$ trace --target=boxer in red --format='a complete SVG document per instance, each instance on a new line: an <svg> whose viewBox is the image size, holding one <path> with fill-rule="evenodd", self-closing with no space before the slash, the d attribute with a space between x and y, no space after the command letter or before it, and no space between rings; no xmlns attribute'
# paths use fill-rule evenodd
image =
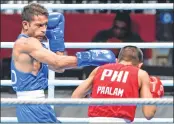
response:
<svg viewBox="0 0 174 124"><path fill-rule="evenodd" d="M143 63L143 54L141 50L135 46L126 46L122 48L116 61L116 63L106 64L98 67L94 69L86 80L76 88L72 95L72 98L84 98L91 90L91 98L147 98L159 98L163 96L164 95L164 91L163 86L161 82L158 78L154 77L150 77L147 72L141 69L140 69ZM90 117L109 118L116 118L121 119L125 122L133 122L133 121L135 117L136 106L129 106L113 105L107 106L98 105L94 106L89 106L88 111L88 116ZM156 105L143 105L142 108L143 113L146 119L150 119L154 117L156 110Z"/></svg>

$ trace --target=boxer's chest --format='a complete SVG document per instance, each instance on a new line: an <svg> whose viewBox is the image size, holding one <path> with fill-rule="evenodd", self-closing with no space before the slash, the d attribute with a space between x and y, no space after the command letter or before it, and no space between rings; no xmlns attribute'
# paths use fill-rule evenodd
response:
<svg viewBox="0 0 174 124"><path fill-rule="evenodd" d="M34 75L38 75L37 74L41 68L42 64L36 60L34 58L32 61L32 72Z"/></svg>

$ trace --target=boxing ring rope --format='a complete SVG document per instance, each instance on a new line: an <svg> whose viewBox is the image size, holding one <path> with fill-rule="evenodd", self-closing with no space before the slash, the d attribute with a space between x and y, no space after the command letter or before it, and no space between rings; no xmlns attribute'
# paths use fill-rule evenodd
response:
<svg viewBox="0 0 174 124"><path fill-rule="evenodd" d="M171 3L141 3L143 4L138 3L134 4L135 3L128 3L130 4L124 3L118 4L43 4L47 9L52 10L60 9L67 10L83 10L98 9L119 10L123 10L150 9L173 9L173 4ZM111 43L78 43L80 42L74 43L67 43L66 41L65 46L67 48L120 48L127 45L135 45L140 48L173 48L173 42L163 43ZM48 86L48 98L46 101L52 100L54 101L58 100L58 101L60 105L60 99L55 99L54 96L54 91L55 86L77 86L84 80L54 80L55 78L55 72L49 70L49 74L48 77L49 81ZM99 122L100 120L101 119L89 118L75 118L59 117L61 118L57 118L62 122L88 122L92 120L94 122ZM146 120L145 118L136 118L135 117L134 122L149 122L147 123L154 122L163 122L167 123L169 122L173 122L173 118L154 118L150 120ZM1 11L4 10L20 10L27 4L1 4ZM152 99L154 100L148 99L149 100L146 99L146 104L148 100L148 102L156 104L156 103L160 103L163 105L173 105L173 99L171 98L163 98L158 101L158 99ZM1 122L17 122L17 118L15 117L1 117ZM12 48L14 44L14 42L1 42L1 46L0 48ZM163 85L166 86L173 86L173 80L162 80ZM94 99L86 99L86 103L82 101L78 101L84 99L80 99L73 104L77 105L77 103L79 103L78 105L86 104L92 101ZM11 81L9 80L1 80L1 86L11 86ZM4 100L6 100L10 101L6 98L1 98L1 103L3 99L3 103L8 102ZM143 99L136 99L138 100L133 102L140 102L144 103L145 101L140 101ZM64 104L62 102L63 106L67 101L69 103L67 100L63 99ZM68 99L72 102L76 100L74 99ZM15 100L11 102L13 102L17 100L18 99L11 99L11 100ZM105 101L98 101L102 104ZM101 121L104 122L108 122L108 121L104 120ZM119 101L118 103L122 102L125 103L123 101ZM133 100L134 99L131 99L131 104ZM111 122L113 121L109 119L110 123ZM111 101L108 102L111 103Z"/></svg>
<svg viewBox="0 0 174 124"><path fill-rule="evenodd" d="M49 84L49 86L77 86L81 84L84 80L48 80ZM174 86L173 81L174 80L161 80L161 81L164 87L165 86ZM11 80L1 80L1 86L11 86L12 85Z"/></svg>
<svg viewBox="0 0 174 124"><path fill-rule="evenodd" d="M1 98L1 105L18 104L18 105L23 104L41 104L60 105L124 105L122 104L127 105L157 105L155 104L162 105L173 105L173 98L162 98L164 99L159 98L153 99L155 98L146 98L142 99L138 98L132 99L128 98L122 99L123 98L114 99L110 98L112 99L84 99L86 98L81 99L77 98L78 99L65 98L47 99L43 99L40 101L37 100L39 99L24 99L6 98ZM65 118L61 117L56 119L60 120L59 121L67 123L68 122L84 123L93 122L124 122L116 119L113 120L108 118L106 121L105 119L103 120L101 119L99 120L95 118ZM169 122L173 122L173 119L171 118L154 118L150 120L146 120L145 118L135 118L134 122L165 122L165 123ZM1 117L1 122L17 122L17 118L13 117Z"/></svg>
<svg viewBox="0 0 174 124"><path fill-rule="evenodd" d="M137 42L133 43L106 43L108 44L104 43L92 43L76 42L66 42L65 45L66 48L121 48L127 45L131 45L136 46L140 48L173 48L173 43L172 41L170 42L165 43L159 42L155 42L151 43L153 42L147 43L149 42L141 43L135 43ZM14 44L14 42L1 42L1 44L0 48L12 48ZM48 47L48 43L44 43L47 45Z"/></svg>
<svg viewBox="0 0 174 124"><path fill-rule="evenodd" d="M119 121L114 120L114 121L111 119L107 120L103 120L92 118L79 118L63 117L58 117L57 119L62 122L65 123L73 123L71 122L76 123L82 123L97 122L111 122L109 123L116 122L125 122L123 121L117 120ZM173 122L173 118L154 118L150 120L148 120L144 118L136 118L135 117L134 122L142 122L147 123L158 122L171 123ZM1 117L1 122L17 122L17 118L15 117Z"/></svg>
<svg viewBox="0 0 174 124"><path fill-rule="evenodd" d="M49 98L38 100L39 99L21 98L1 98L1 106L4 105L18 105L33 104L35 105L40 104L57 105L61 105L65 106L70 105L124 105L122 106L127 105L173 105L173 98L106 98L108 99L98 98L96 99L92 98L88 99L84 98L53 98Z"/></svg>
<svg viewBox="0 0 174 124"><path fill-rule="evenodd" d="M145 10L150 9L150 10L153 9L173 9L173 4L171 3L135 3L137 4L133 3L125 3L109 4L53 4L47 3L49 4L41 4L44 5L47 9L52 10L52 9L56 10L54 9L65 10L92 10L90 9L96 10L100 9L115 10L130 10L143 9L147 9ZM22 10L22 8L26 5L28 4L1 4L1 11L4 10Z"/></svg>

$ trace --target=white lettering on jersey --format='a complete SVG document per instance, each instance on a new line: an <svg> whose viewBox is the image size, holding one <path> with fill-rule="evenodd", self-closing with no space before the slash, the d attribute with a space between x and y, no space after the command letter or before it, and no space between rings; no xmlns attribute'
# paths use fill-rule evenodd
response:
<svg viewBox="0 0 174 124"><path fill-rule="evenodd" d="M112 74L113 70L105 69L104 70L102 74L101 79L102 80L104 80L105 77L110 77Z"/></svg>
<svg viewBox="0 0 174 124"><path fill-rule="evenodd" d="M17 83L17 79L16 72L13 70L11 70L12 79L11 80L12 84L16 84ZM12 87L14 88L12 89L17 90L17 87L15 86Z"/></svg>
<svg viewBox="0 0 174 124"><path fill-rule="evenodd" d="M118 96L122 97L124 92L124 89L118 88L114 88L112 91L112 87L98 86L97 90L97 94L105 94L113 96Z"/></svg>
<svg viewBox="0 0 174 124"><path fill-rule="evenodd" d="M127 80L129 72L127 71L125 71L122 82L125 83L127 82Z"/></svg>
<svg viewBox="0 0 174 124"><path fill-rule="evenodd" d="M101 74L101 79L99 80L104 80L106 76L107 77L108 77L112 78L109 80L113 82L115 81L119 82L126 83L129 73L128 71L115 71L108 69L104 69L102 75Z"/></svg>

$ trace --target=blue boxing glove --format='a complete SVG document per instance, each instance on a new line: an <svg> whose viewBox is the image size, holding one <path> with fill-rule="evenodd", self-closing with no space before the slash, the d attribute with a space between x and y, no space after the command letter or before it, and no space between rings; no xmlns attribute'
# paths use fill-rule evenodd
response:
<svg viewBox="0 0 174 124"><path fill-rule="evenodd" d="M64 15L60 13L55 12L57 13L50 13L48 17L48 23L46 33L46 35L49 40L49 42L50 50L54 52L58 52L56 51L63 52L65 50L64 37L64 24L65 22Z"/></svg>
<svg viewBox="0 0 174 124"><path fill-rule="evenodd" d="M116 58L114 53L112 51L108 50L88 50L90 51L78 52L77 51L76 55L78 62L77 66L87 66L91 65L94 66L98 66L103 65L109 63L114 63L116 62Z"/></svg>

